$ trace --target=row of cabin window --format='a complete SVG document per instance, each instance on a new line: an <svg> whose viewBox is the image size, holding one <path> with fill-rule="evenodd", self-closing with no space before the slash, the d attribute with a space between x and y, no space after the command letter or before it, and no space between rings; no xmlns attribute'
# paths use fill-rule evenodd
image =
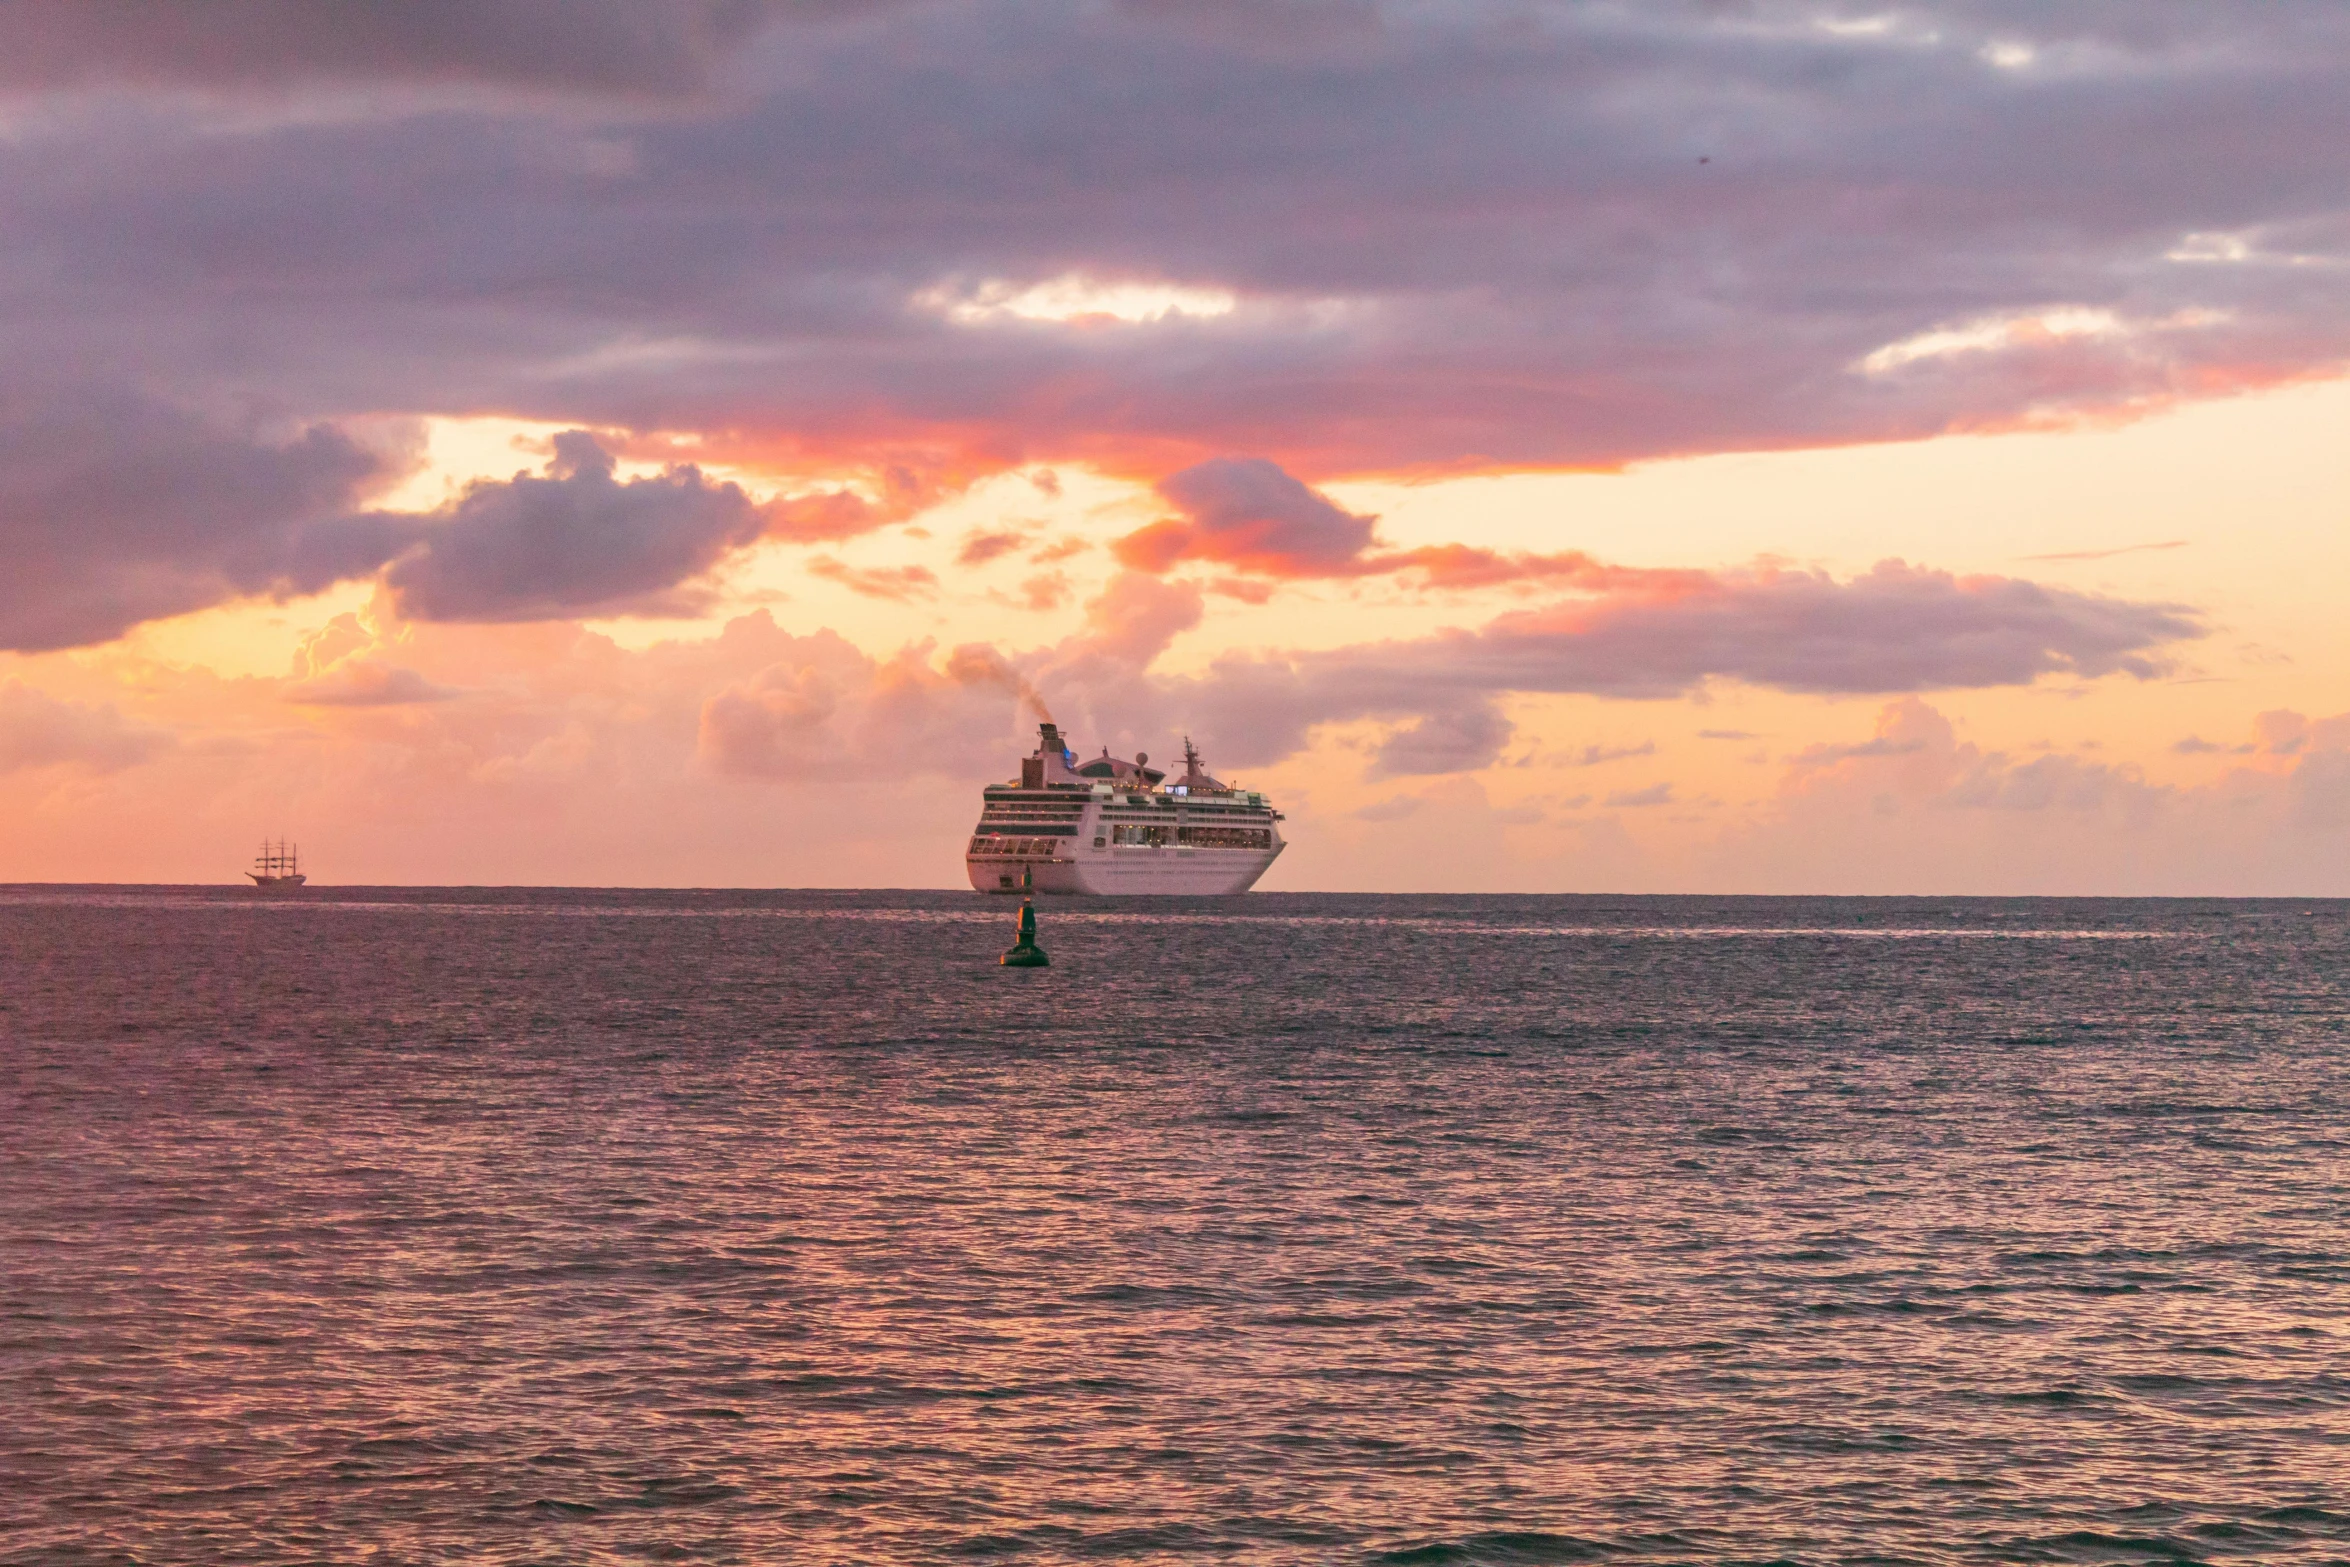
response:
<svg viewBox="0 0 2350 1567"><path fill-rule="evenodd" d="M1055 852L1055 846L1060 840L1052 838L1024 838L982 835L972 838L969 852L978 855L1032 855L1051 857Z"/></svg>
<svg viewBox="0 0 2350 1567"><path fill-rule="evenodd" d="M1117 845L1160 846L1175 843L1187 846L1263 849L1272 847L1270 829L1215 827L1186 824L1180 827L1154 825L1121 825L1110 828L1109 841Z"/></svg>
<svg viewBox="0 0 2350 1567"><path fill-rule="evenodd" d="M1171 843L1189 847L1208 847L1264 850L1271 848L1271 830L1193 826L1136 825L1112 827L1106 841L1122 846L1165 846ZM970 840L970 854L1052 855L1057 837L1012 837L980 833ZM1095 838L1095 847L1105 846L1105 838Z"/></svg>

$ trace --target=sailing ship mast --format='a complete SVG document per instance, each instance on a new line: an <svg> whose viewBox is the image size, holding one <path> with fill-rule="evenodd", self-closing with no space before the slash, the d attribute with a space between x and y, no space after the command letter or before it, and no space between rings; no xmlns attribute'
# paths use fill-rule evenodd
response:
<svg viewBox="0 0 2350 1567"><path fill-rule="evenodd" d="M291 845L282 838L273 844L270 840L263 839L251 870L246 874L258 885L263 887L300 886L306 881L299 868L298 845Z"/></svg>

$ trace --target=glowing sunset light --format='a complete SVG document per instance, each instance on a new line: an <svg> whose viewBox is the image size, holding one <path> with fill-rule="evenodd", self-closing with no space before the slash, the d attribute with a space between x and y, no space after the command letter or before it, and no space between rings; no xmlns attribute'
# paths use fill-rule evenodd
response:
<svg viewBox="0 0 2350 1567"><path fill-rule="evenodd" d="M1359 31L1120 6L1074 29L1052 6L739 9L664 0L627 25L586 6L557 57L511 47L504 8L461 38L277 28L241 4L185 49L25 7L0 19L12 105L0 173L30 270L0 310L17 348L0 384L0 877L212 878L260 815L370 880L953 884L967 790L1011 767L1024 685L1081 747L1169 756L1183 734L1284 797L1295 829L1267 887L1849 887L1879 890L2350 890L2350 805L2335 804L2350 644L2339 609L2350 315L2326 280L2350 262L2350 143L2314 131L2345 97L2336 24L2318 11L1994 14L1966 4L1621 11L1371 7ZM1464 847L1433 862L1377 826L1385 814ZM2295 750L2259 738L2280 712L2307 726Z"/></svg>
<svg viewBox="0 0 2350 1567"><path fill-rule="evenodd" d="M1008 319L1054 322L1110 321L1137 324L1177 317L1212 318L1230 314L1238 305L1237 295L1223 289L1128 281L1097 281L1077 272L1024 286L993 280L968 290L935 288L914 296L917 305L964 326L981 325Z"/></svg>
<svg viewBox="0 0 2350 1567"><path fill-rule="evenodd" d="M2156 321L2128 320L2110 310L2077 306L2059 306L2036 311L1980 318L1956 327L1935 329L1879 348L1858 361L1860 370L1877 376L1925 361L2075 339L2107 340L2220 325L2226 320L2225 313L2187 309Z"/></svg>

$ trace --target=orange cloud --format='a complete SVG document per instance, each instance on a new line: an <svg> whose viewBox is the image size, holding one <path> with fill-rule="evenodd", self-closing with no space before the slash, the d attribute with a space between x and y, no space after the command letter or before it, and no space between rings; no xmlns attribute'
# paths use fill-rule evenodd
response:
<svg viewBox="0 0 2350 1567"><path fill-rule="evenodd" d="M807 561L805 568L810 575L833 581L864 597L901 602L934 596L939 587L937 574L920 565L888 567L854 567L827 556L816 556Z"/></svg>
<svg viewBox="0 0 2350 1567"><path fill-rule="evenodd" d="M1203 462L1159 481L1157 488L1183 515L1157 520L1115 541L1113 553L1128 569L1161 574L1187 563L1215 565L1256 577L1280 580L1345 579L1414 573L1428 587L1463 592L1514 583L1550 582L1595 592L1688 592L1702 590L1711 580L1704 572L1654 570L1607 565L1578 550L1556 553L1506 552L1456 543L1400 549L1378 549L1374 517L1353 515L1267 459L1226 457ZM1269 590L1243 577L1216 578L1215 590L1253 602L1264 602Z"/></svg>

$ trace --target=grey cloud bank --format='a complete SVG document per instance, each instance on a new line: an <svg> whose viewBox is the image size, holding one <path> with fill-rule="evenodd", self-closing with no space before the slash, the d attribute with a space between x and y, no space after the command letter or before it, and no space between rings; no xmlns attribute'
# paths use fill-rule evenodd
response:
<svg viewBox="0 0 2350 1567"><path fill-rule="evenodd" d="M580 424L736 428L836 448L986 431L998 447L1083 454L1164 442L1259 450L1312 474L1434 464L1615 462L1661 452L1876 437L2195 389L2200 377L2334 363L2346 349L2338 289L2282 255L2343 252L2350 142L2350 21L2330 5L2194 8L1919 6L1884 34L1828 32L1808 6L1372 5L1287 28L1182 8L1014 4L801 8L763 34L719 8L657 7L634 29L594 6L571 32L707 37L711 90L651 118L630 103L401 99L427 29L378 20L381 91L334 114L55 94L0 156L0 189L20 218L15 325L88 345L139 342L147 373L185 390L223 378L284 396L303 413L500 407ZM1211 284L1239 296L1231 315L1083 329L1016 317L964 324L911 302L954 278L1028 284L1072 273ZM1954 324L2061 305L2110 312L2113 326L1921 353L1884 376L1854 371L1872 351ZM290 49L264 6L211 47L268 58ZM482 5L475 31L529 36L538 7ZM2169 260L2194 234L2239 236L2241 259ZM88 40L47 51L49 79L78 86ZM351 44L328 79L361 73L369 49ZM249 326L224 363L215 324Z"/></svg>
<svg viewBox="0 0 2350 1567"><path fill-rule="evenodd" d="M2340 366L2350 354L2350 13L2333 4L1918 4L1845 29L1812 6L1497 4L1320 8L1001 3L348 6L326 27L310 7L254 2L206 8L201 29L164 10L16 6L0 16L0 200L12 218L0 275L0 454L31 454L0 482L0 549L25 566L0 587L0 643L67 647L240 593L296 591L381 568L426 535L362 509L385 464L349 432L362 417L495 412L603 428L701 432L716 452L802 464L963 472L1051 457L1157 477L1239 450L1305 475L1620 463L1670 453L1883 439L2163 402ZM671 603L744 536L744 512L706 490L587 503L516 489L393 571L417 613L496 618ZM1190 286L1183 308L1073 321L951 304L1066 279ZM1272 544L1307 564L1342 553L1348 525L1294 497ZM790 515L802 537L841 537L891 515L822 493ZM1206 496L1188 549L1233 545ZM1794 652L1766 678L1816 688Z"/></svg>
<svg viewBox="0 0 2350 1567"><path fill-rule="evenodd" d="M1697 592L1628 594L1503 615L1477 631L1293 655L1236 656L1218 661L1207 676L1177 684L1204 732L1237 761L1266 762L1301 748L1312 725L1333 720L1416 718L1376 759L1383 773L1432 772L1482 767L1497 758L1511 731L1491 704L1510 693L1581 693L1631 699L1677 698L1716 678L1805 693L1861 694L2024 684L2047 674L2154 676L2166 670L2165 647L2203 635L2201 622L2179 606L2135 603L2002 578L1962 578L1890 562L1847 582L1810 572L1770 571L1722 575Z"/></svg>

